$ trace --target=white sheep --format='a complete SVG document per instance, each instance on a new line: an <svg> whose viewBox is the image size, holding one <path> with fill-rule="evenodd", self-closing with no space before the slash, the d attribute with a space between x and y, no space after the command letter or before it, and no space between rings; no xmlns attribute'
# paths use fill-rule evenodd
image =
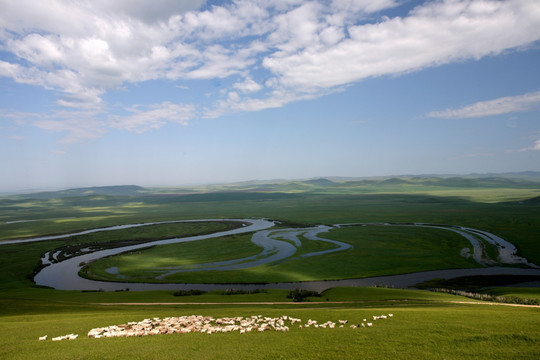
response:
<svg viewBox="0 0 540 360"><path fill-rule="evenodd" d="M130 322L126 324L118 325L113 325L106 327L93 329L88 332L88 338L115 337L123 337L144 336L151 335L199 332L205 334L221 333L239 331L242 335L255 329L261 332L271 330L285 332L290 331L285 321L289 321L289 325L293 325L298 322L298 328L300 329L312 326L316 328L328 328L333 329L336 327L336 323L329 321L320 324L315 320L309 319L305 324L301 324L303 320L284 315L275 318L269 317L263 317L262 315L247 317L227 317L216 319L199 315L191 315L193 316L172 317L168 317L162 320L160 318L146 319L140 322ZM70 334L62 337L57 337L52 340L56 341L67 339L76 339L78 335ZM392 313L387 315L373 316L373 320L383 319L394 316ZM358 325L349 325L353 329L361 327L366 327L366 318L362 320L365 321ZM348 322L348 320L338 320L339 328L343 328ZM45 340L47 338L42 336L39 341ZM373 323L369 322L367 326L371 327Z"/></svg>
<svg viewBox="0 0 540 360"><path fill-rule="evenodd" d="M47 335L39 337L39 341L46 341L47 339Z"/></svg>

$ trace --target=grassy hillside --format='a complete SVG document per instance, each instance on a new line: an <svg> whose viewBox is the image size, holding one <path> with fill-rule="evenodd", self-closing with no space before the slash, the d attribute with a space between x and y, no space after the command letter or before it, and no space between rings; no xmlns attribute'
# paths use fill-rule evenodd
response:
<svg viewBox="0 0 540 360"><path fill-rule="evenodd" d="M349 359L368 358L373 359L480 358L501 359L534 358L539 355L537 345L540 338L537 329L538 309L451 303L466 300L456 296L417 291L370 288L355 289L333 289L324 294L322 299L352 301L357 303L329 303L322 306L314 303L270 305L264 303L235 306L233 296L212 295L183 299L188 304L140 305L101 305L94 302L130 299L149 302L173 297L164 293L128 293L54 294L38 302L28 294L17 294L20 307L10 307L9 300L0 297L2 304L0 315L0 357L7 359L116 359L129 357L140 359L221 359L226 356L238 359L325 359L332 358ZM90 329L156 317L160 318L197 314L216 318L261 315L265 317L291 316L302 319L303 326L310 318L321 323L328 321L349 320L347 326L335 329L291 326L288 333L270 331L241 334L236 332L207 335L199 333L148 336L131 338L90 339L85 335ZM71 333L80 334L77 340L52 342L50 338ZM373 327L353 329L348 325L362 323L364 318L373 323ZM392 319L372 321L372 316L393 313ZM259 301L256 295L242 296L244 301ZM284 297L285 293L277 291L268 297ZM38 336L49 335L48 341L40 342ZM88 297L79 303L83 295Z"/></svg>

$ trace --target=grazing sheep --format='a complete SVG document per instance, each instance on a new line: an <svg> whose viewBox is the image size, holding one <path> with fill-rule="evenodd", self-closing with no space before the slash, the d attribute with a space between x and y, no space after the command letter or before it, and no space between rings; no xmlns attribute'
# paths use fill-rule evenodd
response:
<svg viewBox="0 0 540 360"><path fill-rule="evenodd" d="M52 341L72 340L73 340L77 339L78 335L76 334L69 334L67 335L61 336L52 338Z"/></svg>
<svg viewBox="0 0 540 360"><path fill-rule="evenodd" d="M313 327L325 329L327 328L334 329L337 323L330 321L320 324L315 320L310 319L303 325L302 320L285 315L275 318L259 315L248 317L225 317L216 319L199 315L190 315L192 316L170 317L162 319L156 317L151 319L145 319L139 322L130 322L120 325L113 325L101 328L91 329L88 333L88 338L135 337L163 334L181 334L197 332L209 335L214 333L239 332L243 334L250 332L255 329L259 332L270 330L285 332L290 331L289 326L298 323L298 329ZM70 334L62 337L53 338L53 341L58 341L66 339L75 339L79 336L74 334ZM383 319L394 316L392 313L387 315L373 316L373 320ZM361 327L366 327L366 318L363 323L356 325L350 325L350 328L355 329ZM339 328L343 328L348 322L348 320L338 320ZM40 341L45 340L46 337L40 337ZM372 326L372 323L367 323L368 328Z"/></svg>
<svg viewBox="0 0 540 360"><path fill-rule="evenodd" d="M39 341L46 341L47 339L47 335L39 337Z"/></svg>

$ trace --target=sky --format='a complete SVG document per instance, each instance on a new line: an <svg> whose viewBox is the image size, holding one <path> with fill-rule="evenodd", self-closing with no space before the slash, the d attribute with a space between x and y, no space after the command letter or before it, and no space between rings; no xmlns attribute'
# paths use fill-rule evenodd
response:
<svg viewBox="0 0 540 360"><path fill-rule="evenodd" d="M540 171L540 0L451 0L429 1L387 0L233 0L227 1L177 0L0 0L0 192L130 184L145 186L175 186L256 180L312 178L326 176L360 177L398 175L490 173Z"/></svg>

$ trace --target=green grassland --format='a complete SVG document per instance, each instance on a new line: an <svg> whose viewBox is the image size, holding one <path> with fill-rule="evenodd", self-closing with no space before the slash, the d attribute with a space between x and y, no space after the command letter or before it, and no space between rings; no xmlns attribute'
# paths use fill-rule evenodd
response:
<svg viewBox="0 0 540 360"><path fill-rule="evenodd" d="M532 359L538 357L538 309L451 303L464 299L456 296L419 291L367 288L355 289L333 289L322 295L327 298L360 302L341 304L266 304L234 304L233 297L218 294L194 296L182 303L162 305L101 305L87 302L116 297L117 301L129 295L138 300L150 300L167 295L163 293L129 294L110 294L88 293L89 298L82 304L74 299L76 294L53 295L53 299L39 301L45 304L42 311L31 310L27 312L13 311L3 306L0 318L1 344L0 357L8 359L118 359L125 358L148 359L221 359L226 356L241 359L326 359L330 358L351 359L365 358L376 359L418 359L435 358L456 359L479 358L502 359ZM83 335L92 328L137 321L147 318L198 314L219 317L262 315L272 317L285 315L322 322L330 320L347 319L350 324L359 324L365 318L388 313L394 313L393 319L377 320L372 328L352 329L348 327L332 329L299 328L294 327L287 333L269 331L262 333L255 332L244 334L234 333L205 335L200 333L150 336L137 338L89 339ZM81 334L78 340L57 342L38 342L37 338L46 334L52 337L69 333ZM27 301L21 293L18 300L25 306ZM256 295L243 296L243 302L251 296L257 301ZM274 291L269 297L279 296L279 291ZM224 302L218 305L203 302Z"/></svg>
<svg viewBox="0 0 540 360"><path fill-rule="evenodd" d="M540 236L539 216L540 210L540 182L510 183L492 181L491 187L471 186L465 187L455 179L458 185L451 187L451 180L445 180L445 187L432 180L431 185L380 181L358 184L354 182L334 183L330 186L304 185L304 191L299 191L297 184L276 185L265 192L246 185L233 191L224 187L227 191L185 194L185 190L163 194L157 191L122 196L114 195L93 195L55 198L38 198L30 195L0 198L0 240L69 232L84 229L141 222L186 219L263 217L301 224L329 224L359 222L418 222L456 224L484 230L494 233L517 245L522 255L535 262L540 262L537 241ZM10 221L34 220L30 222L10 223Z"/></svg>
<svg viewBox="0 0 540 360"><path fill-rule="evenodd" d="M66 258L76 256L81 254L81 249L89 248L93 251L144 243L156 240L187 237L191 236L207 234L234 229L238 228L242 226L242 222L224 222L198 222L176 223L170 223L151 225L139 227L92 233L83 235L73 236L64 239L66 245L59 248L55 248L53 252L60 251L56 258L60 261Z"/></svg>
<svg viewBox="0 0 540 360"><path fill-rule="evenodd" d="M58 291L37 286L32 281L32 274L42 255L49 250L88 244L104 246L135 239L139 241L218 230L203 224L201 228L175 224L105 233L41 242L0 246L0 358L4 359L220 359L227 357L242 359L329 359L409 359L444 358L535 359L540 357L539 309L498 305L482 305L474 300L454 295L426 291L373 288L332 288L304 303L291 303L286 290L273 290L247 295L224 295L218 291L196 296L173 296L173 291L132 292L100 292ZM283 227L364 222L420 222L461 225L492 232L517 245L520 255L540 264L540 181L535 176L527 178L407 178L360 180L322 180L270 183L259 182L196 188L146 189L134 187L74 189L63 193L48 193L0 197L0 240L64 233L113 225L184 219L235 218L267 218L283 221ZM331 231L323 236L354 244L354 249L325 256L327 267L316 258L296 259L275 265L270 279L300 279L357 277L446 267L473 267L474 263L459 256L459 250L469 244L456 234L442 230L393 227L348 227ZM289 333L250 333L162 335L138 338L90 339L84 335L92 328L149 318L198 314L215 316L288 315L306 319L359 322L364 318L392 312L394 318L365 329L292 329ZM163 255L181 256L184 264L234 257L256 253L246 234L233 237L153 248L146 252L104 260L118 263L99 266L123 266L137 277L137 261L149 267L176 261ZM539 298L538 288L512 288L492 287L478 290L499 295ZM262 267L252 273L220 274L225 279L233 275L245 281L262 279L270 273ZM79 340L60 342L37 342L39 335L59 336L78 332ZM306 251L329 246L302 239ZM219 250L219 241L227 242L228 248ZM151 303L147 305L127 305L123 303Z"/></svg>
<svg viewBox="0 0 540 360"><path fill-rule="evenodd" d="M538 288L516 287L506 287L498 288L487 288L481 292L496 296L514 297L524 299L535 299L540 301L540 292Z"/></svg>
<svg viewBox="0 0 540 360"><path fill-rule="evenodd" d="M469 242L459 235L445 230L422 228L370 226L355 226L335 229L322 236L352 244L353 248L346 251L305 258L299 256L306 251L304 244L311 246L308 251L318 251L317 243L328 244L320 241L303 240L298 254L277 264L269 264L241 270L188 272L178 273L159 279L153 278L153 269L157 268L227 260L254 255L259 252L256 246L251 243L248 235L214 239L208 241L157 246L145 251L109 257L91 264L85 271L85 276L97 280L118 280L116 276L105 271L111 267L117 267L123 281L142 282L215 283L235 283L242 282L263 283L321 280L332 280L398 274L440 269L478 267L474 260L462 258L459 253L462 248L470 246Z"/></svg>

